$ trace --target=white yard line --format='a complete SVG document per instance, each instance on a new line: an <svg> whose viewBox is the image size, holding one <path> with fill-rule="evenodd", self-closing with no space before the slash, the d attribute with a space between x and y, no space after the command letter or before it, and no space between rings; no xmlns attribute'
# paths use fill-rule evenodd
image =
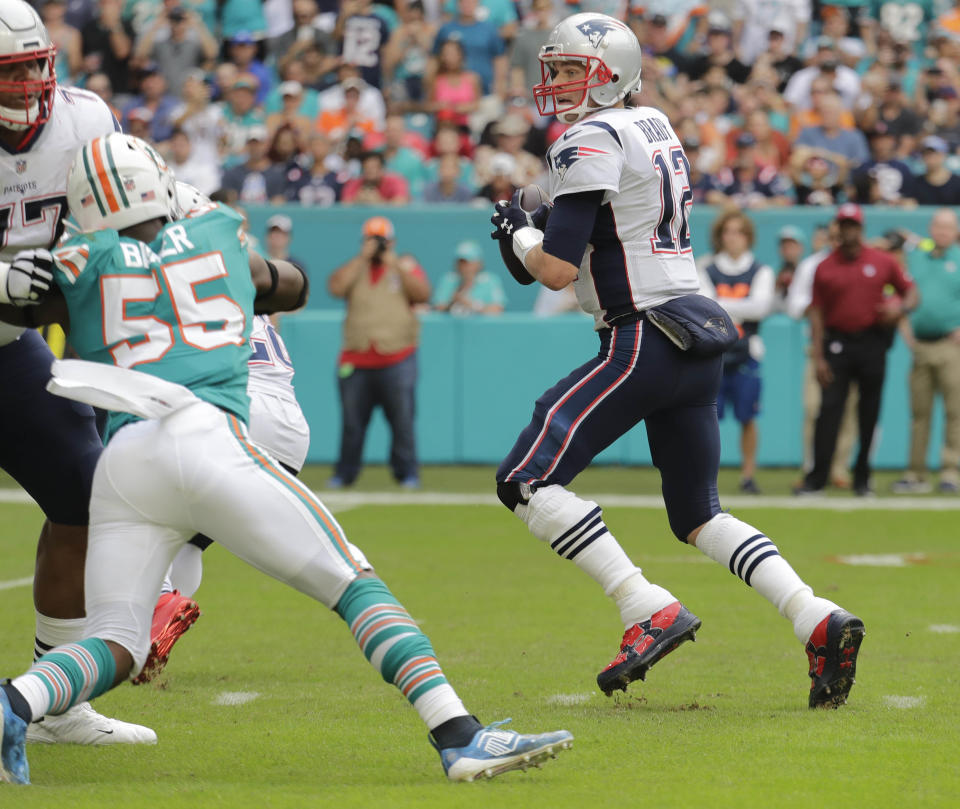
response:
<svg viewBox="0 0 960 809"><path fill-rule="evenodd" d="M735 509L758 508L840 511L911 511L960 511L960 497L926 497L866 498L844 497L738 496L721 497L722 507ZM391 506L400 505L423 506L502 506L494 493L396 492L351 492L318 490L313 493L329 508L336 511L365 506ZM662 509L664 505L661 495L635 495L592 493L577 493L608 507L645 508ZM11 488L0 488L0 503L28 504L34 502L23 490Z"/></svg>
<svg viewBox="0 0 960 809"><path fill-rule="evenodd" d="M583 704L591 700L596 695L592 694L556 694L546 698L546 704L566 706L573 706Z"/></svg>
<svg viewBox="0 0 960 809"><path fill-rule="evenodd" d="M895 696L892 695L883 697L884 703L890 707L902 709L911 709L921 707L925 701L924 697L910 696Z"/></svg>
<svg viewBox="0 0 960 809"><path fill-rule="evenodd" d="M929 627L929 631L939 634L955 634L960 633L960 626L947 624L936 624Z"/></svg>
<svg viewBox="0 0 960 809"><path fill-rule="evenodd" d="M767 496L723 496L722 505L726 508L767 508L838 511L876 510L885 511L919 510L924 511L960 511L960 498L854 498ZM465 505L488 506L502 506L494 494L422 492L343 492L315 491L316 495L329 507L335 510L345 507L410 505L415 506L456 506ZM660 495L592 494L583 492L582 497L593 500L606 507L663 508L664 504Z"/></svg>
<svg viewBox="0 0 960 809"><path fill-rule="evenodd" d="M33 581L33 576L17 579L5 581L0 581L0 590L14 589L15 588L31 585Z"/></svg>
<svg viewBox="0 0 960 809"><path fill-rule="evenodd" d="M842 564L854 566L879 567L906 567L924 562L929 558L925 553L908 553L864 554L836 556L836 561Z"/></svg>
<svg viewBox="0 0 960 809"><path fill-rule="evenodd" d="M22 489L6 488L0 488L0 503L27 504L34 502L30 496Z"/></svg>
<svg viewBox="0 0 960 809"><path fill-rule="evenodd" d="M212 700L212 704L223 706L237 706L245 704L254 700L259 697L259 692L222 692Z"/></svg>

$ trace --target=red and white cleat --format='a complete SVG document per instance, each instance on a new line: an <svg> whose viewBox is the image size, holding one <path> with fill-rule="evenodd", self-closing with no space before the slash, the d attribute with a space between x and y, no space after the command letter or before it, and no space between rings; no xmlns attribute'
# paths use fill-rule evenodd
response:
<svg viewBox="0 0 960 809"><path fill-rule="evenodd" d="M833 611L815 627L806 645L811 683L808 703L810 708L836 708L845 703L855 680L857 654L865 632L863 620L841 608Z"/></svg>
<svg viewBox="0 0 960 809"><path fill-rule="evenodd" d="M701 620L682 605L679 601L675 601L643 622L635 624L625 632L618 655L597 677L598 686L608 697L617 689L625 691L629 683L637 679L644 680L648 669L686 640L695 640L695 634L701 625Z"/></svg>
<svg viewBox="0 0 960 809"><path fill-rule="evenodd" d="M154 611L151 632L151 648L141 673L132 681L134 685L148 682L156 677L166 665L171 651L177 640L194 624L201 614L199 607L193 599L183 596L176 591L161 594Z"/></svg>

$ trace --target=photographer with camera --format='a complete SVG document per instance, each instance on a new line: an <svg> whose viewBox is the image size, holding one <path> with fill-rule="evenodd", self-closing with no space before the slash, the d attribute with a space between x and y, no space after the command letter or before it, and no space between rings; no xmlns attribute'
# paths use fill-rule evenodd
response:
<svg viewBox="0 0 960 809"><path fill-rule="evenodd" d="M391 428L392 440L389 461L395 479L405 488L418 488L419 480L414 431L415 393L417 374L416 352L419 336L419 324L412 306L430 301L430 282L412 254L396 254L394 227L388 218L376 216L364 222L362 246L359 253L335 270L328 280L329 294L346 300L346 315L343 328L343 343L337 369L342 415L342 431L339 457L327 486L337 488L351 485L360 473L365 435L374 407L380 406Z"/></svg>

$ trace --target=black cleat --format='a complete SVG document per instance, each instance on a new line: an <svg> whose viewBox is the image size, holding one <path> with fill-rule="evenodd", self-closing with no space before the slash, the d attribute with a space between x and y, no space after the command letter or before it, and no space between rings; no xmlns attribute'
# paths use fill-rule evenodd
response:
<svg viewBox="0 0 960 809"><path fill-rule="evenodd" d="M847 697L855 681L856 657L865 632L863 620L844 610L839 609L832 612L817 625L806 644L806 651L810 664L809 675L812 680L809 697L809 708L836 708L846 703Z"/></svg>
<svg viewBox="0 0 960 809"><path fill-rule="evenodd" d="M702 621L677 601L657 612L646 621L634 625L625 632L618 655L597 677L598 686L608 697L617 689L626 691L628 684L638 679L644 680L648 669L686 640L695 640L695 632L701 625Z"/></svg>

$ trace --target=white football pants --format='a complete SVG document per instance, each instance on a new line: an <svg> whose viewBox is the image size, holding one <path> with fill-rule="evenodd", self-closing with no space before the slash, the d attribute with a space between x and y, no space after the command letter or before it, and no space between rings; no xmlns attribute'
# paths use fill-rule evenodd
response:
<svg viewBox="0 0 960 809"><path fill-rule="evenodd" d="M121 428L102 453L95 471L90 506L90 526L85 576L87 635L117 642L134 656L133 676L141 670L149 650L151 620L165 572L181 546L196 533L204 533L254 567L333 608L351 582L369 565L353 555L338 523L308 488L281 468L251 442L240 420L205 402L197 402L161 420L143 420Z"/></svg>
<svg viewBox="0 0 960 809"><path fill-rule="evenodd" d="M261 389L259 386L247 386L250 403L249 435L254 442L268 450L274 457L291 468L299 471L303 467L309 447L310 433L308 424L296 399L284 396Z"/></svg>

